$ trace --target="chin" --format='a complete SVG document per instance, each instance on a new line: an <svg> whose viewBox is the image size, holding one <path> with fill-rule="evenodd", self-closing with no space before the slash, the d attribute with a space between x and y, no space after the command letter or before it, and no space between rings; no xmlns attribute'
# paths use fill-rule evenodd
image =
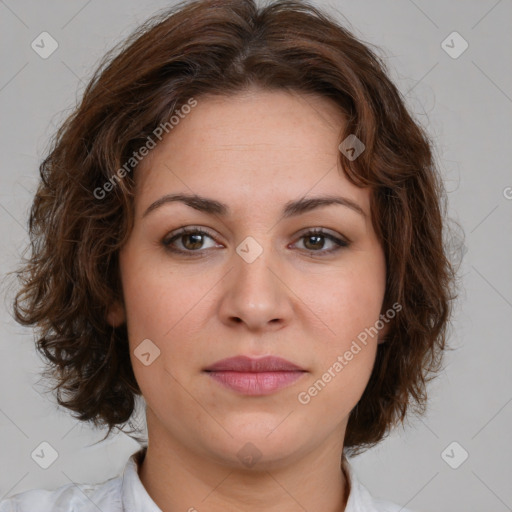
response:
<svg viewBox="0 0 512 512"><path fill-rule="evenodd" d="M238 469L246 469L253 472L262 471L270 471L289 465L297 454L297 444L281 439L271 441L263 436L258 438L235 439L224 445L217 445L209 447L212 451L209 453L223 465Z"/></svg>
<svg viewBox="0 0 512 512"><path fill-rule="evenodd" d="M308 443L307 433L297 425L290 418L282 422L286 415L277 417L273 415L265 414L258 416L252 414L247 417L239 418L235 421L219 421L228 432L224 431L209 442L205 449L215 453L214 457L222 460L223 464L235 465L236 467L245 466L249 469L264 469L268 470L290 461L290 458L297 454L301 446L305 447Z"/></svg>

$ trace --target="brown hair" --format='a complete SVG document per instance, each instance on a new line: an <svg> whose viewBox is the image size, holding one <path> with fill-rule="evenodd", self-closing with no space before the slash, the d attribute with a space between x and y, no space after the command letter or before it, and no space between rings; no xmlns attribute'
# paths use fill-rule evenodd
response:
<svg viewBox="0 0 512 512"><path fill-rule="evenodd" d="M350 414L344 446L354 454L380 441L394 424L404 420L411 404L418 413L425 410L427 381L439 369L446 340L456 273L443 244L445 195L427 134L411 117L398 90L388 78L384 62L369 47L315 6L295 0L282 0L259 8L252 0L201 0L186 2L150 19L122 44L107 54L86 88L80 104L57 132L47 157L40 166L41 180L31 209L29 223L31 256L17 272L21 285L13 303L16 321L39 328L37 346L47 360L47 375L54 379L58 403L75 412L80 420L108 426L108 433L129 421L139 389L130 363L126 324L113 328L106 321L107 310L116 299L122 301L118 254L133 227L134 154L155 137L155 130L191 99L206 94L231 95L250 86L314 94L334 100L346 117L346 126L340 128L341 140L353 133L366 145L362 154L354 161L339 153L346 176L354 185L370 188L372 221L386 256L387 280L383 311L398 302L402 308L390 324L386 343L379 345L373 373L359 403Z"/></svg>

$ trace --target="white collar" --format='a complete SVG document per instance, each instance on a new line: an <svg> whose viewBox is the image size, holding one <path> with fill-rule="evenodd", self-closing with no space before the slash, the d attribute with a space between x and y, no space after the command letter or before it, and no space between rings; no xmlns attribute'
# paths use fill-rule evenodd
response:
<svg viewBox="0 0 512 512"><path fill-rule="evenodd" d="M140 479L138 473L138 467L145 455L147 447L143 447L142 449L136 452L131 456L126 464L122 475L121 498L124 512L137 512L141 511L148 512L162 512L160 508L156 505L147 492Z"/></svg>

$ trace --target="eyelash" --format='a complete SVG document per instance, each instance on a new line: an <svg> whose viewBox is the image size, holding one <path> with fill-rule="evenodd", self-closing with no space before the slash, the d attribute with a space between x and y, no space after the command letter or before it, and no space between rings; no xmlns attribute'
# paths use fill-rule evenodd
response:
<svg viewBox="0 0 512 512"><path fill-rule="evenodd" d="M201 249L193 251L194 250L185 250L177 249L171 245L176 240L186 235L194 234L201 235L214 239L211 234L199 228L182 228L170 238L165 238L162 240L162 244L166 250L173 253L191 255L195 253L200 253ZM317 250L319 251L305 249L303 250L311 255L328 255L347 247L351 244L348 241L338 238L320 228L314 228L302 235L298 240L316 235L321 235L325 238L330 240L335 243L337 247L329 250Z"/></svg>

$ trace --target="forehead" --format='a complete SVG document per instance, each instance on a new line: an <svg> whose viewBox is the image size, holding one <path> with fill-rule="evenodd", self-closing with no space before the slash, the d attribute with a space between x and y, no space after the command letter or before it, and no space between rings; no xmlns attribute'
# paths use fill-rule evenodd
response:
<svg viewBox="0 0 512 512"><path fill-rule="evenodd" d="M163 194L177 191L218 198L227 204L234 201L258 204L269 200L283 202L309 194L338 192L348 195L366 209L369 205L368 191L356 187L343 175L338 147L345 119L339 108L332 100L315 95L284 91L264 91L252 89L232 96L202 96L196 99L197 105L177 124L140 165L135 174L137 182L136 199L140 209Z"/></svg>

